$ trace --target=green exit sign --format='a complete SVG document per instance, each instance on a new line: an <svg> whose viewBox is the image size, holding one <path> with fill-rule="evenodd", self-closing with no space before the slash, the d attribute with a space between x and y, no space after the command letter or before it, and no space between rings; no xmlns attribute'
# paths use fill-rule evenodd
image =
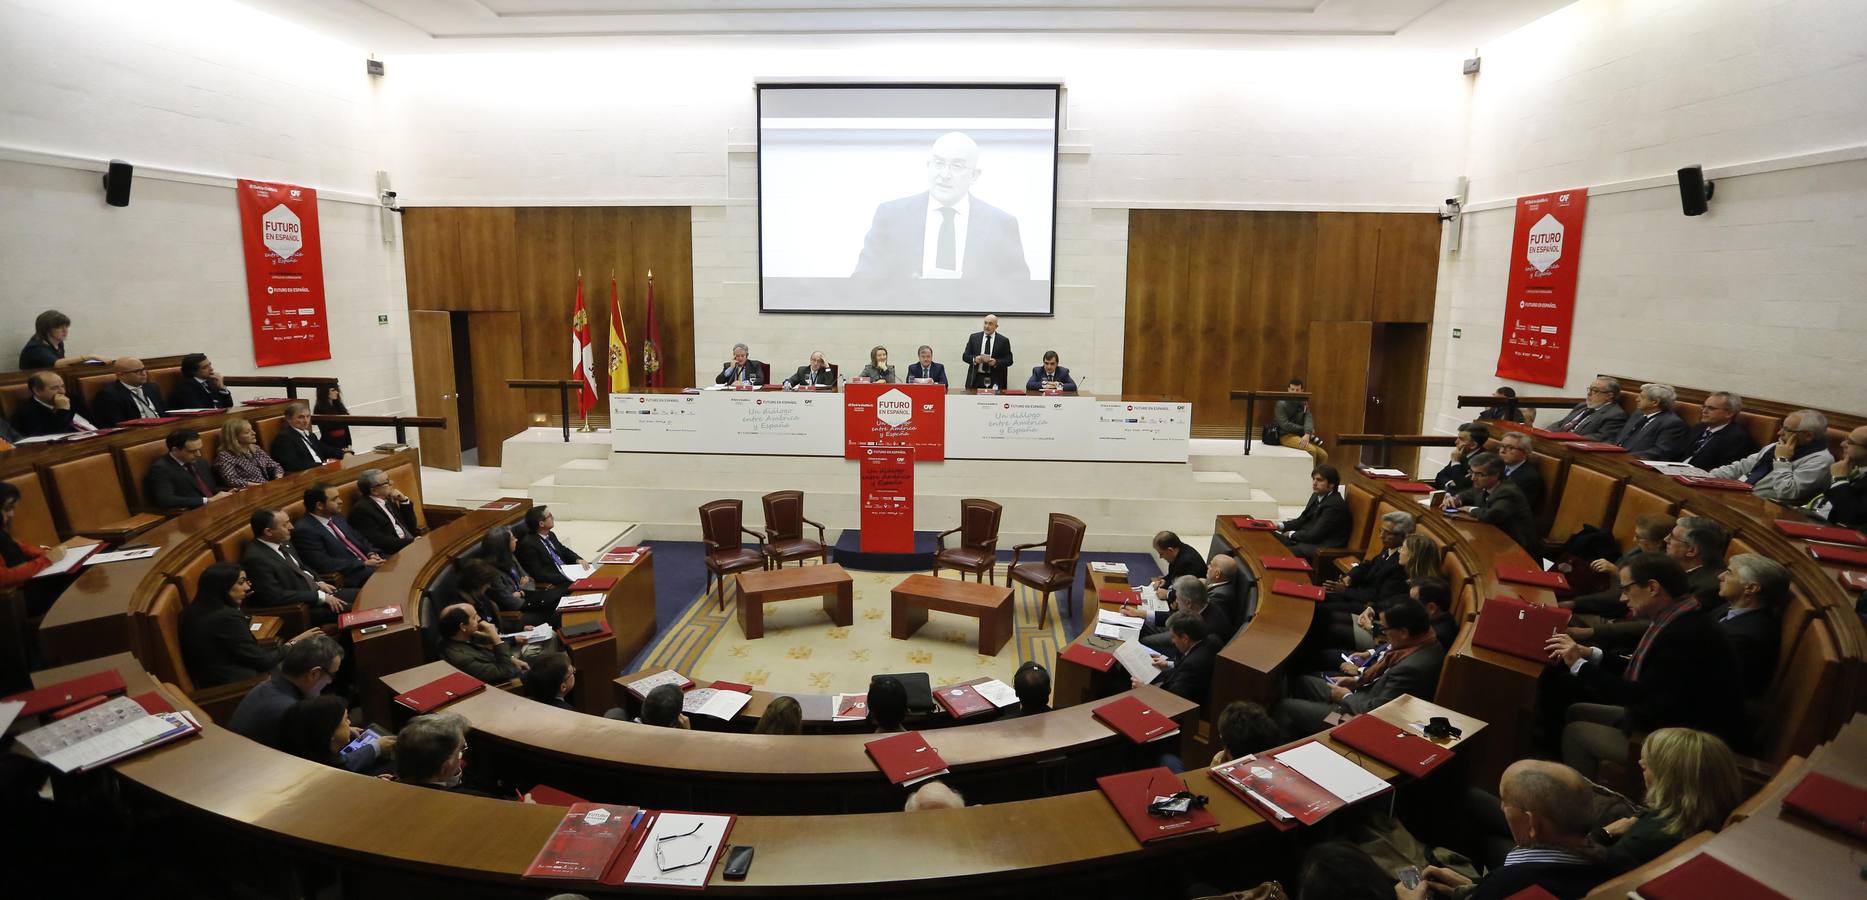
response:
<svg viewBox="0 0 1867 900"><path fill-rule="evenodd" d="M385 314L380 314L377 318L377 323L380 325L385 325L389 323L389 316Z"/></svg>

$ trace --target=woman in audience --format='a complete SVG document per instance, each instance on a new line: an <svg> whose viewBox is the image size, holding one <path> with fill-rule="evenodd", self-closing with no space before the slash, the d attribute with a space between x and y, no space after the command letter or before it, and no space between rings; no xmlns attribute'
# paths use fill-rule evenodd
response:
<svg viewBox="0 0 1867 900"><path fill-rule="evenodd" d="M52 564L62 559L65 552L63 546L21 545L12 537L11 530L17 507L22 495L19 489L11 482L0 482L0 562L4 562L4 568L0 568L0 591L11 591L27 584L36 575Z"/></svg>
<svg viewBox="0 0 1867 900"><path fill-rule="evenodd" d="M1442 552L1430 536L1417 532L1405 538L1397 553L1409 586L1427 578L1442 577Z"/></svg>
<svg viewBox="0 0 1867 900"><path fill-rule="evenodd" d="M500 609L535 612L538 605L538 586L535 580L523 571L516 559L517 538L508 526L494 526L482 537L480 558L493 568L500 576L493 589Z"/></svg>
<svg viewBox="0 0 1867 900"><path fill-rule="evenodd" d="M350 415L342 399L339 388L335 385L318 387L313 410L314 416L335 415ZM348 452L352 446L352 438L348 426L319 424L321 441L338 450Z"/></svg>
<svg viewBox="0 0 1867 900"><path fill-rule="evenodd" d="M352 739L352 730L345 699L338 695L322 694L298 701L286 710L281 721L279 748L298 757L337 768L345 767L339 753Z"/></svg>
<svg viewBox="0 0 1867 900"><path fill-rule="evenodd" d="M1743 788L1735 756L1726 744L1715 735L1686 728L1671 727L1652 731L1642 744L1640 763L1646 787L1644 812L1609 823L1591 833L1591 837L1630 868L1648 862L1697 832L1719 830L1733 809L1743 800Z"/></svg>
<svg viewBox="0 0 1867 900"><path fill-rule="evenodd" d="M576 671L567 653L555 652L543 655L532 661L530 669L523 674L523 692L533 699L562 709L576 711L565 698L576 682Z"/></svg>
<svg viewBox="0 0 1867 900"><path fill-rule="evenodd" d="M57 310L46 310L36 318L34 335L19 352L19 370L40 369L84 363L103 363L108 361L96 355L68 356L65 345L71 322L70 318Z"/></svg>
<svg viewBox="0 0 1867 900"><path fill-rule="evenodd" d="M790 696L780 696L772 699L755 726L754 733L761 734L794 735L802 734L803 717L800 703Z"/></svg>
<svg viewBox="0 0 1867 900"><path fill-rule="evenodd" d="M252 584L240 565L235 563L217 563L208 567L198 579L193 602L181 611L178 628L184 663L196 687L209 687L252 679L270 671L277 665L285 647L302 638L323 633L319 628L310 628L274 650L264 647L252 636L251 617L242 610L244 599L251 594Z"/></svg>
<svg viewBox="0 0 1867 900"><path fill-rule="evenodd" d="M1332 841L1314 845L1305 853L1299 875L1298 900L1395 900L1397 895L1395 874L1385 872L1368 853L1345 841Z"/></svg>
<svg viewBox="0 0 1867 900"><path fill-rule="evenodd" d="M880 345L872 348L869 364L865 366L859 376L874 382L893 383L897 381L895 369L888 363L888 350Z"/></svg>
<svg viewBox="0 0 1867 900"><path fill-rule="evenodd" d="M1246 756L1256 754L1283 744L1285 740L1281 727L1261 704L1242 700L1229 703L1219 717L1216 729L1223 745L1213 756L1211 764L1215 766Z"/></svg>
<svg viewBox="0 0 1867 900"><path fill-rule="evenodd" d="M260 446L255 429L249 420L235 419L225 423L221 429L220 448L213 459L213 467L222 484L230 489L258 485L284 476L284 469Z"/></svg>

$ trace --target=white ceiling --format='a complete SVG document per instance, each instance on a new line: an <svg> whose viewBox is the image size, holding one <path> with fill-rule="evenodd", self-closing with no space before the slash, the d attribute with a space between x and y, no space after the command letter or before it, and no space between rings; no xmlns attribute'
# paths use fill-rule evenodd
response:
<svg viewBox="0 0 1867 900"><path fill-rule="evenodd" d="M714 35L931 34L1184 35L1210 39L1247 38L1374 41L1384 45L1467 49L1554 11L1574 0L1065 0L966 0L945 4L930 0L321 0L243 0L250 5L366 49L381 52L432 52L459 49L482 50L513 43L566 38Z"/></svg>

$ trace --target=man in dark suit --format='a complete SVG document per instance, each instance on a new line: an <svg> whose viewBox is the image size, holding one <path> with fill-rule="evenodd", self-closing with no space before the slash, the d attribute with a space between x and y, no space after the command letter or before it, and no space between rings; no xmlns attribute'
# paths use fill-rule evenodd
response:
<svg viewBox="0 0 1867 900"><path fill-rule="evenodd" d="M1281 523L1278 536L1296 555L1314 562L1320 548L1347 546L1352 523L1346 501L1338 492L1340 485L1339 471L1331 464L1324 463L1314 467L1312 474L1313 493L1300 516Z"/></svg>
<svg viewBox="0 0 1867 900"><path fill-rule="evenodd" d="M1216 658L1219 648L1218 642L1208 631L1204 620L1199 614L1181 609L1169 616L1165 627L1171 635L1172 646L1180 653L1177 662L1163 657L1152 658L1156 668L1166 670L1166 676L1156 678L1159 687L1203 707L1209 698ZM1131 679L1131 686L1138 687L1140 683Z"/></svg>
<svg viewBox="0 0 1867 900"><path fill-rule="evenodd" d="M921 345L917 351L917 361L909 365L906 374L907 383L930 383L948 386L946 371L943 364L933 361L933 351L929 345Z"/></svg>
<svg viewBox="0 0 1867 900"><path fill-rule="evenodd" d="M1060 366L1058 354L1052 349L1043 354L1043 364L1033 369L1025 387L1027 391L1036 391L1044 389L1047 384L1054 384L1061 390L1074 393L1078 389L1070 374L1068 368Z"/></svg>
<svg viewBox="0 0 1867 900"><path fill-rule="evenodd" d="M1730 531L1713 519L1696 516L1678 518L1673 527L1663 539L1661 552L1680 563L1687 576L1687 590L1706 610L1718 605L1725 557L1730 541ZM1601 622L1593 628L1571 627L1570 634L1579 640L1610 650L1630 650L1637 644L1651 623L1645 619L1628 614L1617 621Z"/></svg>
<svg viewBox="0 0 1867 900"><path fill-rule="evenodd" d="M1300 675L1290 679L1286 698L1278 703L1272 712L1289 734L1311 734L1326 727L1325 717L1334 711L1353 716L1368 712L1404 694L1431 701L1445 656L1423 605L1404 599L1379 612L1379 640L1385 640L1391 648L1360 674L1340 676L1327 680L1315 675Z"/></svg>
<svg viewBox="0 0 1867 900"><path fill-rule="evenodd" d="M1451 869L1431 865L1422 871L1422 881L1415 889L1396 885L1396 896L1405 900L1457 895L1473 900L1495 900L1528 895L1533 887L1562 900L1582 897L1625 868L1593 843L1588 835L1595 826L1594 789L1587 779L1565 765L1541 760L1519 760L1506 769L1498 786L1503 816L1515 844L1498 867L1492 868L1473 889L1473 880Z"/></svg>
<svg viewBox="0 0 1867 900"><path fill-rule="evenodd" d="M1546 494L1546 486L1541 473L1530 456L1534 445L1530 436L1520 432L1507 432L1499 438L1497 454L1504 464L1504 479L1521 489L1533 513L1541 511Z"/></svg>
<svg viewBox="0 0 1867 900"><path fill-rule="evenodd" d="M1689 592L1686 573L1676 559L1646 553L1618 570L1632 615L1653 621L1629 659L1579 643L1567 634L1553 635L1546 644L1551 656L1575 678L1586 701L1569 705L1561 739L1563 760L1589 778L1597 773L1600 761L1630 764L1630 734L1672 726L1688 727L1718 735L1742 753L1746 746L1741 703L1743 692L1741 670L1734 651L1721 630Z"/></svg>
<svg viewBox="0 0 1867 900"><path fill-rule="evenodd" d="M1627 413L1619 404L1620 383L1615 378L1596 378L1588 388L1586 399L1547 428L1551 431L1576 433L1595 441L1608 441L1616 437L1627 419Z"/></svg>
<svg viewBox="0 0 1867 900"><path fill-rule="evenodd" d="M1200 576L1186 575L1175 580L1173 593L1177 610L1191 612L1199 616L1204 623L1207 637L1221 647L1233 634L1232 622L1224 609L1211 602L1205 581ZM1142 644L1156 652L1177 656L1179 652L1171 639L1171 632L1164 627L1146 621L1142 628Z"/></svg>
<svg viewBox="0 0 1867 900"><path fill-rule="evenodd" d="M1535 517L1521 489L1503 478L1503 461L1497 454L1485 453L1475 457L1471 464L1473 488L1447 504L1446 512L1463 512L1478 520L1493 525L1524 547L1535 558L1541 558L1542 550L1539 544Z"/></svg>
<svg viewBox="0 0 1867 900"><path fill-rule="evenodd" d="M1636 458L1675 461L1683 459L1687 456L1690 429L1672 410L1677 395L1670 385L1649 383L1642 386L1635 411L1612 442L1628 449L1628 455Z"/></svg>
<svg viewBox="0 0 1867 900"><path fill-rule="evenodd" d="M385 555L392 555L413 542L420 532L412 502L380 469L368 469L358 475L358 501L348 517L351 525L372 546Z"/></svg>
<svg viewBox="0 0 1867 900"><path fill-rule="evenodd" d="M1708 394L1703 404L1699 425L1691 431L1687 441L1687 463L1707 472L1752 454L1758 449L1756 442L1744 428L1733 423L1742 408L1742 398L1734 392L1721 391Z"/></svg>
<svg viewBox="0 0 1867 900"><path fill-rule="evenodd" d="M979 151L975 141L960 132L950 132L935 141L927 164L928 192L885 202L877 207L852 277L865 278L984 279L1029 281L1030 275L1016 218L970 194L971 187L984 172L978 165Z"/></svg>
<svg viewBox="0 0 1867 900"><path fill-rule="evenodd" d="M230 408L233 404L233 398L207 356L201 353L189 353L181 359L181 378L175 388L169 404L169 409L187 409Z"/></svg>
<svg viewBox="0 0 1867 900"><path fill-rule="evenodd" d="M241 555L241 564L254 585L249 604L259 606L306 605L312 624L335 623L340 613L347 611L357 595L355 587L341 589L320 580L316 573L306 568L291 542L292 529L289 517L284 511L261 509L251 514L250 523L255 539L247 544Z"/></svg>
<svg viewBox="0 0 1867 900"><path fill-rule="evenodd" d="M1175 532L1162 531L1153 536L1152 547L1155 553L1169 564L1165 575L1152 579L1151 585L1158 589L1170 589L1177 579L1184 576L1203 577L1207 569L1206 562L1197 550L1184 542Z"/></svg>
<svg viewBox="0 0 1867 900"><path fill-rule="evenodd" d="M320 482L307 489L303 498L305 513L293 526L291 540L304 564L313 571L337 573L347 586L360 587L384 560L372 545L344 519L339 491L333 486Z"/></svg>
<svg viewBox="0 0 1867 900"><path fill-rule="evenodd" d="M1859 529L1867 529L1867 425L1852 430L1842 444L1842 457L1830 467L1831 482L1819 493L1809 500L1805 507L1810 512L1831 524Z"/></svg>
<svg viewBox="0 0 1867 900"><path fill-rule="evenodd" d="M1408 585L1407 576L1399 560L1399 547L1415 529L1415 517L1405 511L1392 511L1382 515L1378 523L1379 552L1352 567L1344 577L1325 580L1325 605L1337 607L1352 614L1359 613L1366 608L1405 595Z"/></svg>
<svg viewBox="0 0 1867 900"><path fill-rule="evenodd" d="M747 385L755 387L764 382L764 367L762 363L749 357L749 347L743 343L736 343L733 348L731 360L723 365L720 373L716 376L715 384L728 385Z"/></svg>
<svg viewBox="0 0 1867 900"><path fill-rule="evenodd" d="M29 437L98 430L94 425L73 410L62 378L52 372L37 372L28 378L30 399L20 405L15 414L13 425L22 436Z"/></svg>
<svg viewBox="0 0 1867 900"><path fill-rule="evenodd" d="M1050 711L1051 678L1047 670L1039 663L1027 661L1020 665L1014 675L1012 687L1019 700L1017 704L1004 708L999 715L1000 719L1016 718Z"/></svg>
<svg viewBox="0 0 1867 900"><path fill-rule="evenodd" d="M988 388L1007 389L1009 368L1014 360L1011 343L1007 337L998 334L998 318L994 315L986 315L982 321L982 330L969 336L962 355L968 366L965 387L969 390Z"/></svg>
<svg viewBox="0 0 1867 900"><path fill-rule="evenodd" d="M1459 426L1453 449L1448 462L1433 479L1434 486L1449 493L1456 494L1471 488L1468 460L1483 450L1490 437L1489 429L1482 424L1470 423Z"/></svg>
<svg viewBox="0 0 1867 900"><path fill-rule="evenodd" d="M284 424L268 449L270 454L288 474L315 468L327 461L341 459L343 451L324 442L312 431L310 407L300 401L287 405L284 414Z"/></svg>
<svg viewBox="0 0 1867 900"><path fill-rule="evenodd" d="M1246 608L1242 598L1238 576L1239 566L1237 559L1227 554L1217 554L1209 561L1205 580L1207 587L1208 602L1223 610L1234 631L1246 625L1256 610ZM1233 634L1222 635L1223 641L1229 641Z"/></svg>
<svg viewBox="0 0 1867 900"><path fill-rule="evenodd" d="M162 417L164 408L160 391L148 381L147 369L140 359L125 357L114 361L118 370L117 381L100 390L90 405L92 420L100 427L114 427L125 420Z"/></svg>
<svg viewBox="0 0 1867 900"><path fill-rule="evenodd" d="M1717 606L1711 609L1708 617L1717 623L1732 647L1740 666L1747 699L1755 700L1762 698L1770 685L1778 659L1782 637L1781 611L1789 596L1790 579L1787 569L1780 563L1756 554L1745 553L1732 556L1720 576Z"/></svg>
<svg viewBox="0 0 1867 900"><path fill-rule="evenodd" d="M202 438L192 429L178 429L169 433L166 439L167 453L154 461L144 479L144 493L150 504L161 509L195 508L230 495L219 487L217 478L211 469L202 459Z"/></svg>
<svg viewBox="0 0 1867 900"><path fill-rule="evenodd" d="M810 355L808 364L797 368L795 373L783 381L783 385L787 390L805 387L818 388L836 388L836 376L825 360L821 351L813 351Z"/></svg>
<svg viewBox="0 0 1867 900"><path fill-rule="evenodd" d="M536 505L527 510L525 518L527 530L520 538L516 552L516 559L524 570L540 585L551 585L567 589L574 581L562 572L561 566L581 564L583 559L555 535L555 518L547 506Z"/></svg>

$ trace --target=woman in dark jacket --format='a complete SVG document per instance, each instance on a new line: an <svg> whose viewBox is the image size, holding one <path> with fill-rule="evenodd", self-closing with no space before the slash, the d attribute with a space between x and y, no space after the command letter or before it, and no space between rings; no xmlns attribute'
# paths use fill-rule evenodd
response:
<svg viewBox="0 0 1867 900"><path fill-rule="evenodd" d="M209 687L251 679L268 672L276 666L285 646L274 649L264 648L252 635L251 618L242 608L243 601L251 593L251 582L237 563L218 563L209 567L199 578L193 602L181 612L179 623L180 640L185 666L197 687ZM291 639L288 643L323 631L313 627Z"/></svg>
<svg viewBox="0 0 1867 900"><path fill-rule="evenodd" d="M318 387L312 413L316 416L333 415L350 415L342 399L340 389L335 385ZM323 442L339 450L350 450L353 440L347 425L319 425L320 436Z"/></svg>

